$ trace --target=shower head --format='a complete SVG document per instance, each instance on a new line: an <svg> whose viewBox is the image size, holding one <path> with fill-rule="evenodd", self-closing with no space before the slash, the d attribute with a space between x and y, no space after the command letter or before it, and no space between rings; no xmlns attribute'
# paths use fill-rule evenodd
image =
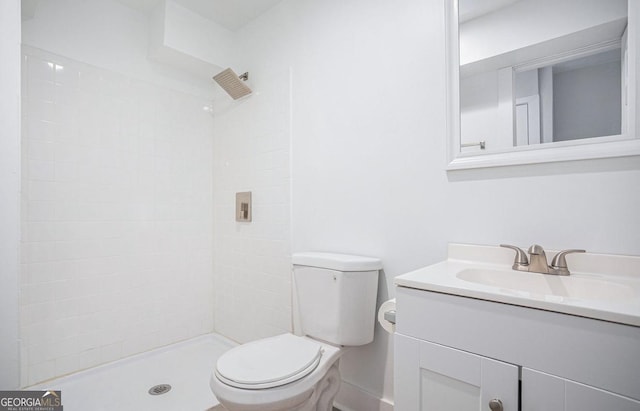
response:
<svg viewBox="0 0 640 411"><path fill-rule="evenodd" d="M244 83L248 78L248 72L238 76L231 68L227 68L213 77L214 80L235 100L245 96L251 94L252 90Z"/></svg>

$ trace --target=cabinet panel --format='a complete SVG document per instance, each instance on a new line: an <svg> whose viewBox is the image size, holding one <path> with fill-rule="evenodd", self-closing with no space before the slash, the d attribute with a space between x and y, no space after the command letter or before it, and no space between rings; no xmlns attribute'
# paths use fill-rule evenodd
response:
<svg viewBox="0 0 640 411"><path fill-rule="evenodd" d="M448 409L460 411L477 411L481 398L480 387L451 377L422 368L420 374L420 410L433 410Z"/></svg>
<svg viewBox="0 0 640 411"><path fill-rule="evenodd" d="M420 410L433 410L448 409L462 411L477 411L481 402L481 357L450 348L427 342L421 342L419 363L420 371Z"/></svg>
<svg viewBox="0 0 640 411"><path fill-rule="evenodd" d="M604 410L627 411L640 411L640 402L602 390L523 367L522 374L522 411L546 411L550 410L565 411L600 411Z"/></svg>
<svg viewBox="0 0 640 411"><path fill-rule="evenodd" d="M397 332L477 354L568 378L568 379L640 400L640 328L540 310L433 292L398 287L396 291L397 305Z"/></svg>
<svg viewBox="0 0 640 411"><path fill-rule="evenodd" d="M441 374L450 376L458 380L471 385L479 386L481 382L481 359L482 357L438 344L423 341L420 345L420 356L419 361L420 367Z"/></svg>
<svg viewBox="0 0 640 411"><path fill-rule="evenodd" d="M420 388L420 369L419 365L420 347L420 341L416 339L399 334L394 334L394 410L415 411L419 410Z"/></svg>
<svg viewBox="0 0 640 411"><path fill-rule="evenodd" d="M509 364L491 359L481 357L481 375L482 387L481 410L489 410L488 404L493 399L500 399L503 405L504 411L518 411L519 383L519 367L515 365Z"/></svg>
<svg viewBox="0 0 640 411"><path fill-rule="evenodd" d="M395 334L395 356L396 361L395 372L395 408L404 411L433 411L445 409L460 411L474 411L487 410L489 401L496 398L502 401L505 411L518 409L518 367L473 354L428 342L415 339L399 334Z"/></svg>
<svg viewBox="0 0 640 411"><path fill-rule="evenodd" d="M524 368L522 370L522 411L563 411L565 408L565 393L564 380L547 374Z"/></svg>
<svg viewBox="0 0 640 411"><path fill-rule="evenodd" d="M566 390L566 411L599 411L604 410L627 411L640 411L640 402L608 392L591 387L576 383L567 381L565 384Z"/></svg>
<svg viewBox="0 0 640 411"><path fill-rule="evenodd" d="M487 410L489 402L493 399L499 399L502 403L505 410L517 410L518 404L518 367L473 354L437 344L424 341L420 343L421 410L428 411L443 409L450 409L460 411L472 411Z"/></svg>

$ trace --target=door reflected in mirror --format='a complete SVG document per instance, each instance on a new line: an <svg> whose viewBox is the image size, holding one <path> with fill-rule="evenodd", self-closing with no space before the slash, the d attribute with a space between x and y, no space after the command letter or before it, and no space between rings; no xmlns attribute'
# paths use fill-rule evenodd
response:
<svg viewBox="0 0 640 411"><path fill-rule="evenodd" d="M627 0L459 0L460 153L503 151L514 147L553 143L625 134L628 115L627 99Z"/></svg>

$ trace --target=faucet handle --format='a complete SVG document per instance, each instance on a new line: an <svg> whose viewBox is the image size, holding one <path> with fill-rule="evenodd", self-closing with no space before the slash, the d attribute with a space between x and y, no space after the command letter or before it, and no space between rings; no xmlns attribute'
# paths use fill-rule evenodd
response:
<svg viewBox="0 0 640 411"><path fill-rule="evenodd" d="M500 247L507 248L514 250L516 253L515 259L512 268L515 270L520 270L529 265L529 262L526 254L523 250L518 247L512 245L504 244L500 244Z"/></svg>
<svg viewBox="0 0 640 411"><path fill-rule="evenodd" d="M570 273L568 269L566 260L565 255L572 253L585 253L585 250L579 249L567 249L569 250L564 250L557 253L552 260L550 268L552 269L560 275L569 275Z"/></svg>

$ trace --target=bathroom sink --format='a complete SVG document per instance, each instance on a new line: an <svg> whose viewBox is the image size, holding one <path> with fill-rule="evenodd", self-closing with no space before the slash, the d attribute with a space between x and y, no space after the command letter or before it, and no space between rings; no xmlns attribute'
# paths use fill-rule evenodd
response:
<svg viewBox="0 0 640 411"><path fill-rule="evenodd" d="M640 327L640 256L627 256L586 253L571 255L569 277L513 270L513 251L495 246L480 246L457 244L450 244L447 260L398 276L393 280L397 286L484 300L608 321ZM558 252L551 249L550 256Z"/></svg>
<svg viewBox="0 0 640 411"><path fill-rule="evenodd" d="M533 295L552 300L557 299L570 299L609 302L618 302L622 300L631 300L639 297L631 286L614 282L610 279L606 280L587 275L574 274L570 276L549 275L510 270L486 269L469 268L461 270L456 274L457 278L465 281L499 288L503 291L524 295L522 296Z"/></svg>

